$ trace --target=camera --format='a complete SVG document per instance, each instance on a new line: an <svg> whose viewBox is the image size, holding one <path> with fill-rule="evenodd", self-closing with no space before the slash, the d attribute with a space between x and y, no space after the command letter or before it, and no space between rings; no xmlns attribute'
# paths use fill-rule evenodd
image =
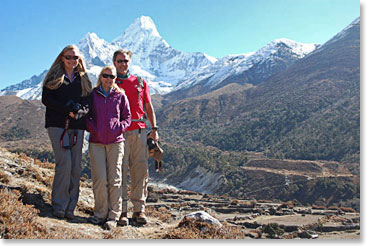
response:
<svg viewBox="0 0 367 246"><path fill-rule="evenodd" d="M82 108L81 105L82 104L76 103L72 100L69 100L66 104L66 106L70 112L74 112L72 113L77 114L80 109Z"/></svg>
<svg viewBox="0 0 367 246"><path fill-rule="evenodd" d="M147 143L149 151L155 148L156 147L156 143L153 138L148 138L147 141Z"/></svg>

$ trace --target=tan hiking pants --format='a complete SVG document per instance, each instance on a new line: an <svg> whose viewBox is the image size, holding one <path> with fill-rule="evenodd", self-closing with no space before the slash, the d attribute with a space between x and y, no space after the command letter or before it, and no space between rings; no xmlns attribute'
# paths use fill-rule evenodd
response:
<svg viewBox="0 0 367 246"><path fill-rule="evenodd" d="M148 179L148 157L147 136L146 129L141 129L141 133L137 130L129 131L124 133L125 141L125 154L123 160L123 176L122 195L123 199L122 212L127 212L128 192L128 170L130 173L130 198L133 205L133 212L145 212L145 202L148 193L147 189Z"/></svg>
<svg viewBox="0 0 367 246"><path fill-rule="evenodd" d="M93 191L95 200L94 215L95 216L101 219L118 220L121 214L122 202L121 190L122 178L122 161L124 154L124 142L111 144L106 145L91 143L89 145L89 149L91 168L91 172L93 184Z"/></svg>

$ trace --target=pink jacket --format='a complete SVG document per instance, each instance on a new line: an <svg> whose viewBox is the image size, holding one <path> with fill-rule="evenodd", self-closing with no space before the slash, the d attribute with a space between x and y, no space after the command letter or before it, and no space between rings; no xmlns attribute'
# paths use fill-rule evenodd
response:
<svg viewBox="0 0 367 246"><path fill-rule="evenodd" d="M86 127L90 134L89 142L93 143L108 144L118 143L124 141L123 134L130 125L131 123L131 115L129 102L125 94L117 92L114 88L110 92L107 97L99 88L95 88L92 92L92 107L90 107L90 113L86 120Z"/></svg>

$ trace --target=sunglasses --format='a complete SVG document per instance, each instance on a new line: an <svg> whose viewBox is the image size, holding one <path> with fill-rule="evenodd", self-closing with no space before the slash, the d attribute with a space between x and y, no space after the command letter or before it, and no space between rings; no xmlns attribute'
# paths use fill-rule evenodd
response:
<svg viewBox="0 0 367 246"><path fill-rule="evenodd" d="M76 60L80 57L77 56L66 55L64 56L66 60L72 60L70 59Z"/></svg>
<svg viewBox="0 0 367 246"><path fill-rule="evenodd" d="M130 61L128 60L123 60L119 59L118 61L117 59L117 63L128 63Z"/></svg>
<svg viewBox="0 0 367 246"><path fill-rule="evenodd" d="M117 77L115 75L103 74L102 73L102 77L105 78L115 79Z"/></svg>

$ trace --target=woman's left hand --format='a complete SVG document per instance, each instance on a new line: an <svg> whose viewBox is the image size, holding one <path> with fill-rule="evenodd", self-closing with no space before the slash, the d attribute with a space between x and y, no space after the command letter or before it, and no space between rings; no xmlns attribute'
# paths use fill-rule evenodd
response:
<svg viewBox="0 0 367 246"><path fill-rule="evenodd" d="M70 112L69 115L71 118L75 119L75 114L72 112Z"/></svg>

